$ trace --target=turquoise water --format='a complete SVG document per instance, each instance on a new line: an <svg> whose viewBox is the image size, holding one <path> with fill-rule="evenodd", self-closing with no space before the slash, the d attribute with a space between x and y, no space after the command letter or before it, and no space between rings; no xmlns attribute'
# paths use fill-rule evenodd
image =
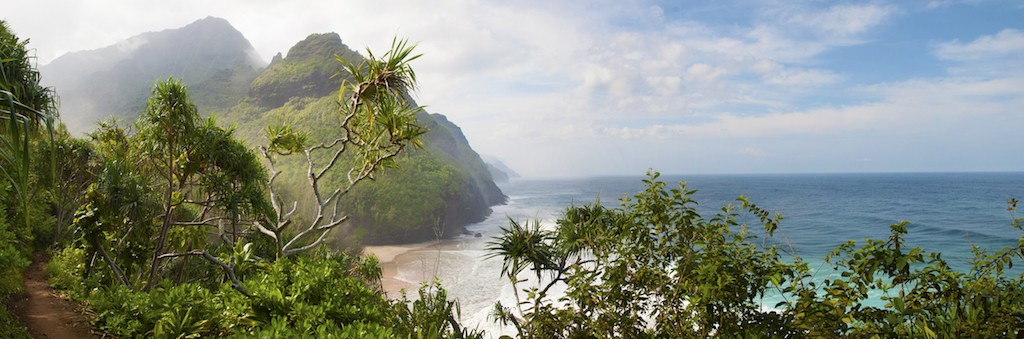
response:
<svg viewBox="0 0 1024 339"><path fill-rule="evenodd" d="M816 279L823 279L831 272L821 261L827 253L847 240L882 239L889 235L889 225L904 220L910 221L908 240L911 246L920 246L929 251L939 251L955 269L968 269L971 245L992 249L1015 245L1022 233L1010 225L1013 215L1006 209L1009 198L1024 199L1024 173L908 173L904 174L834 174L661 176L672 188L679 180L686 180L688 188L698 190L695 196L703 216L708 219L723 206L742 194L764 209L782 213L784 218L776 234L777 240L790 246L817 271ZM509 217L518 221L537 220L551 226L566 206L587 204L599 199L607 206L618 206L620 197L643 190L642 176L632 177L603 177L576 179L522 179L499 185L509 198L508 205L494 207L494 213L485 221L468 227L471 231L481 233L482 238L464 237L447 241L448 249L421 253L410 258L401 266L399 275L410 281L420 280L429 275L439 275L452 296L461 300L463 321L486 329L492 334L509 332L495 326L488 316L495 302L500 300L506 305L515 304L511 286L500 278L500 260L486 258L486 242L499 233L499 228L508 224ZM771 308L780 300L781 296L767 296L761 306Z"/></svg>

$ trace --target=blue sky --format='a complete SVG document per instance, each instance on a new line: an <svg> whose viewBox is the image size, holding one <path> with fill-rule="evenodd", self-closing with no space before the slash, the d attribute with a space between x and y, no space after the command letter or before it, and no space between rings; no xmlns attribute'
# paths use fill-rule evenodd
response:
<svg viewBox="0 0 1024 339"><path fill-rule="evenodd" d="M318 1L301 6L273 1L204 1L150 2L103 0L87 2L44 0L20 2L2 14L19 35L30 38L42 64L67 51L100 48L141 32L180 27L208 15L226 18L249 38L265 61L310 33L336 31L353 48L384 49L395 34L417 43L425 56L414 64L421 81L418 101L460 125L476 150L500 158L527 176L640 175L650 167L666 173L756 173L962 171L1024 171L1021 139L1024 129L1024 1L877 1L845 2L807 1L434 1Z"/></svg>

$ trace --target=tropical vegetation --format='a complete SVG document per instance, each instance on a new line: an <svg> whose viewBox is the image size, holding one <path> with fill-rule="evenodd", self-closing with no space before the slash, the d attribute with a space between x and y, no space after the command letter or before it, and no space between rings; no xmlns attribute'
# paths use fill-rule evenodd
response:
<svg viewBox="0 0 1024 339"><path fill-rule="evenodd" d="M53 218L47 213L45 201L53 198L49 191L40 189L39 181L48 175L55 174L54 163L45 158L34 156L42 150L54 150L54 124L57 119L56 97L52 90L39 85L40 75L32 63L33 59L26 47L28 40L19 39L4 21L0 21L0 126L0 209L0 297L5 299L21 290L21 273L29 264L28 256L33 246L44 240L48 232L53 230ZM26 336L25 330L10 320L6 307L0 314L0 336L11 337Z"/></svg>
<svg viewBox="0 0 1024 339"><path fill-rule="evenodd" d="M320 74L328 70L343 71L337 94L326 99L266 96L282 102L278 113L314 105L332 113L311 121L281 119L262 126L263 139L256 151L213 118L204 118L184 82L172 78L155 82L137 122L105 121L85 139L74 138L59 122L54 92L42 86L25 44L0 20L0 276L0 298L18 293L30 253L39 249L53 254L46 273L52 286L88 306L95 315L94 330L114 337L353 337L388 338L483 337L482 333L459 324L459 306L438 283L424 284L414 297L385 298L378 259L324 246L350 217L349 211L394 223L435 224L438 237L450 205L436 199L468 190L465 170L412 151L430 142L465 144L454 130L449 139L426 139L429 128L452 128L437 118L432 126L421 124L425 113L408 96L416 87L414 47L397 38L386 53L328 64L278 60L283 74ZM888 238L845 242L824 259L837 274L825 281L812 280L808 264L773 241L783 219L742 197L713 216L701 216L685 182L671 189L651 171L642 191L613 207L596 204L568 207L552 229L535 222L511 222L489 245L491 255L502 261L502 274L516 290L515 305L495 304L494 319L515 329L520 337L1020 337L1024 322L1024 274L1008 270L1024 256L1024 234L1016 246L995 250L976 248L970 271L954 271L940 255L906 245L907 223L892 224ZM417 199L423 212L410 216L404 211L344 198L356 192L392 203ZM295 90L282 82L304 81L302 76L258 78L259 91ZM5 312L0 312L0 337L27 337L27 333ZM412 184L368 185L386 172L407 181L409 166L421 173ZM246 116L245 107L264 105L253 98L230 114ZM312 136L302 124L331 125ZM784 296L777 305L762 304L768 293ZM1024 218L1014 218L1010 226L1024 233ZM876 291L881 293L882 305L867 302ZM453 146L447 156L457 158L465 150ZM1018 201L1010 200L1008 210L1015 213Z"/></svg>
<svg viewBox="0 0 1024 339"><path fill-rule="evenodd" d="M153 87L140 118L130 125L114 120L104 122L84 140L71 137L64 128L53 129L56 101L51 91L38 85L38 74L24 50L25 42L14 37L3 25L3 83L5 128L0 135L3 174L0 237L4 238L0 258L5 296L17 292L31 250L54 251L47 273L52 286L85 303L95 314L94 328L103 334L121 337L255 336L260 337L469 337L480 336L457 323L457 307L437 284L424 285L416 299L385 299L380 286L380 270L375 258L331 251L321 246L347 217L337 201L358 185L394 167L394 158L410 147L420 147L425 129L415 120L420 108L405 99L417 84L409 63L419 57L405 41L396 40L387 53L343 65L353 78L340 88L334 141L317 143L284 122L266 127L266 143L257 153L233 136L233 130L220 127L213 118L203 118L180 79L159 80ZM275 180L282 172L276 162L301 156L308 165L308 188L316 198L314 206L287 192L280 192ZM6 316L0 320L5 337L27 335ZM318 216L308 221L293 218L299 207L316 209ZM319 179L341 172L346 185L327 185Z"/></svg>
<svg viewBox="0 0 1024 339"><path fill-rule="evenodd" d="M831 252L824 260L835 270L834 278L815 281L807 262L789 252L793 260L783 260L783 249L769 241L780 227L781 215L768 212L742 196L712 217L701 216L684 181L669 190L656 172L650 172L643 191L624 199L618 209L596 204L568 207L553 229L535 223L512 221L490 245L491 255L501 259L503 276L516 288L516 305L495 304L494 317L516 329L521 337L562 338L573 337L823 337L887 338L1018 337L1024 333L1024 273L1011 275L1005 270L1024 257L1024 232L1016 246L992 252L976 247L969 272L957 272L938 254L906 246L907 222L894 224L887 239L866 239L861 243L848 241ZM770 293L784 296L777 305L764 305L762 299ZM1015 218L1011 226L1019 232L1024 230L1024 218ZM882 306L871 302L872 291L881 295ZM1010 200L1008 209L1015 212L1017 200Z"/></svg>
<svg viewBox="0 0 1024 339"><path fill-rule="evenodd" d="M338 113L338 89L343 82L355 80L336 57L359 65L364 57L347 46L337 33L310 34L268 64L250 58L256 51L242 34L223 19L207 17L180 28L142 34L125 40L120 46L134 46L130 49L112 47L66 54L43 66L47 83L60 88L62 105L67 113L64 120L75 134L91 133L100 117L112 116L133 123L145 109L153 79L172 76L190 89L189 96L203 117L214 116L218 126L234 131L233 136L257 152L257 158L265 160L258 148L266 145L265 127L285 123L307 135L310 145L332 142L337 136L336 127L342 118ZM504 198L477 154L472 150L459 129L442 115L419 111L415 117L428 132L422 136L423 148L410 148L395 157L395 164L403 169L374 177L374 185L358 185L339 201L349 217L340 232L333 232L327 244L340 250L356 243L394 243L434 240L436 234L453 235L464 232L464 225L483 220L491 206L503 202ZM314 207L315 197L307 190L306 163L302 156L278 158L275 164L282 173L274 180L279 192L292 195ZM329 186L345 185L345 178L330 171L320 181ZM315 218L316 209L300 207L292 218L304 221ZM327 162L331 154L314 151L313 160ZM425 204L408 204L405 195L411 192ZM353 159L346 154L337 162L351 168ZM407 187L411 181L417 185L414 189Z"/></svg>

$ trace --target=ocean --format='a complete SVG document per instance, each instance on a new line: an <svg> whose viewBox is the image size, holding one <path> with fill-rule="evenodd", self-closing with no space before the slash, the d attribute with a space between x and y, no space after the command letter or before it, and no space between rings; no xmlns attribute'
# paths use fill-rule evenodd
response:
<svg viewBox="0 0 1024 339"><path fill-rule="evenodd" d="M774 237L821 272L814 279L824 279L829 269L820 260L830 251L847 240L883 239L889 235L889 226L900 221L909 221L908 245L944 253L943 257L956 269L968 270L972 245L993 250L1015 245L1022 232L1010 226L1013 216L1007 209L1007 200L1024 198L1024 172L1008 173L940 173L708 175L664 175L660 178L671 188L684 179L688 188L699 191L693 196L703 217L708 218L742 194L762 208L783 214L783 219ZM465 236L433 243L428 249L420 246L395 258L395 279L413 284L438 278L449 292L449 296L460 301L463 323L485 329L492 335L511 332L495 325L489 315L497 300L508 306L514 304L513 288L500 276L501 258L487 258L486 245L511 219L521 222L538 220L545 225L552 225L567 206L588 204L598 200L606 206L619 206L621 196L642 191L644 176L630 177L601 177L570 179L517 179L498 185L509 198L507 205L496 206L488 220L467 227L472 233L480 233L481 237ZM779 296L767 296L763 307L773 308ZM752 223L751 230L760 229Z"/></svg>

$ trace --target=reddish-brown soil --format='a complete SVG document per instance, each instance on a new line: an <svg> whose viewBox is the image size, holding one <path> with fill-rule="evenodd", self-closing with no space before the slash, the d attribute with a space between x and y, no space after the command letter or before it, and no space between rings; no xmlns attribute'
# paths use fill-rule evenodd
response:
<svg viewBox="0 0 1024 339"><path fill-rule="evenodd" d="M14 300L11 311L17 316L28 329L31 335L36 338L97 338L92 332L88 317L81 306L75 302L64 299L53 294L45 277L46 265L49 259L45 254L37 253L33 255L32 263L24 274L25 293Z"/></svg>

